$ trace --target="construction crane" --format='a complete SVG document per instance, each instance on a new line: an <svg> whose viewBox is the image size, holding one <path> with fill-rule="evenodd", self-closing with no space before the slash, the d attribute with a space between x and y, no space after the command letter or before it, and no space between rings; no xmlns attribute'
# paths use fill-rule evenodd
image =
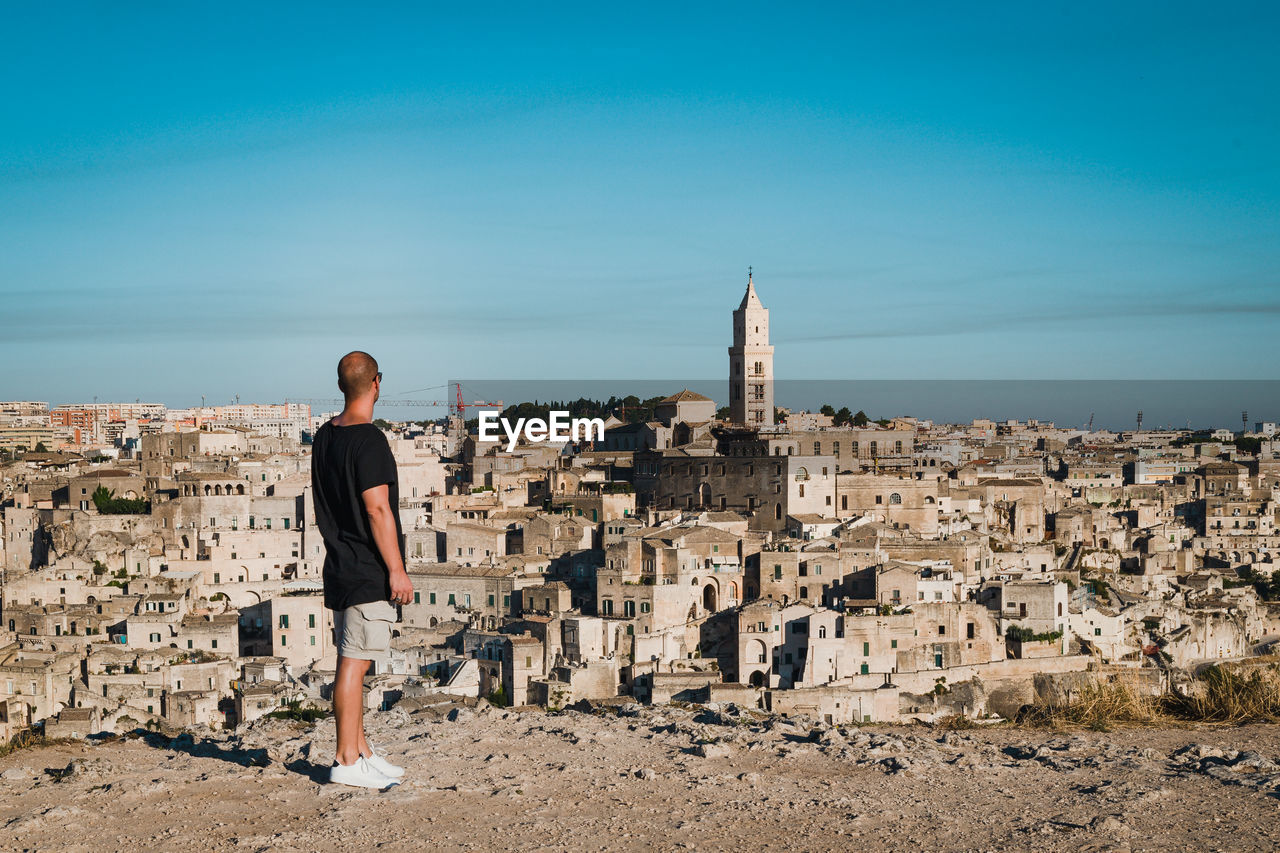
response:
<svg viewBox="0 0 1280 853"><path fill-rule="evenodd" d="M1142 410L1137 411L1137 430L1141 432L1144 415Z"/></svg>
<svg viewBox="0 0 1280 853"><path fill-rule="evenodd" d="M1088 422L1087 431L1092 433L1094 421L1095 416L1095 412L1091 412L1091 414Z"/></svg>

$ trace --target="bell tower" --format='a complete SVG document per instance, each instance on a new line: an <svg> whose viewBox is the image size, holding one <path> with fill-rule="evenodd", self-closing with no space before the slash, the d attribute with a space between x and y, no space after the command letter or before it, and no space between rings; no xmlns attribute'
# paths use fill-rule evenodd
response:
<svg viewBox="0 0 1280 853"><path fill-rule="evenodd" d="M773 348L769 343L769 313L760 300L753 285L753 275L750 268L746 292L737 310L733 311L733 344L728 350L730 364L729 391L730 421L759 428L774 426L773 359Z"/></svg>

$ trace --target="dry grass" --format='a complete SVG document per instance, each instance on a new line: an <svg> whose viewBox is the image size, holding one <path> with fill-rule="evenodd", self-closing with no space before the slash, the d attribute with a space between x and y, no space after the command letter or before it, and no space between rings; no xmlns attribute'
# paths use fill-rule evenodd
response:
<svg viewBox="0 0 1280 853"><path fill-rule="evenodd" d="M1280 667L1273 663L1261 668L1221 665L1209 667L1198 679L1203 689L1189 696L1171 695L1161 697L1162 710L1175 718L1192 721L1237 724L1253 722L1272 722L1280 720Z"/></svg>
<svg viewBox="0 0 1280 853"><path fill-rule="evenodd" d="M80 742L72 738L47 738L43 735L33 730L28 729L20 732L12 737L9 742L0 744L0 758L21 750L33 748Z"/></svg>
<svg viewBox="0 0 1280 853"><path fill-rule="evenodd" d="M1020 724L1049 727L1080 726L1104 731L1114 725L1175 725L1181 723L1239 724L1280 721L1280 666L1273 663L1262 667L1226 664L1209 667L1198 677L1189 695L1167 692L1162 695L1152 695L1141 689L1137 680L1120 677L1084 689L1067 704L1034 706L1025 710L1018 720Z"/></svg>
<svg viewBox="0 0 1280 853"><path fill-rule="evenodd" d="M978 727L978 723L966 716L960 715L949 715L935 720L932 724L934 728L943 731L952 731L973 729Z"/></svg>
<svg viewBox="0 0 1280 853"><path fill-rule="evenodd" d="M1135 724L1149 724L1164 721L1156 698L1142 691L1136 679L1117 677L1109 681L1090 686L1078 693L1069 703L1031 706L1016 721L1025 725L1054 727L1067 726L1082 726L1103 731L1116 723Z"/></svg>

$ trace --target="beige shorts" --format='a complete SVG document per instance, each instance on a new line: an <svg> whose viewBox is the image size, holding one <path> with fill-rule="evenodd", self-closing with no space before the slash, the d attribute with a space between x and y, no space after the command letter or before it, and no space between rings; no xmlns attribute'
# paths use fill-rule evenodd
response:
<svg viewBox="0 0 1280 853"><path fill-rule="evenodd" d="M398 618L395 606L388 601L376 601L357 605L338 611L334 611L334 642L340 656L358 660L386 662L389 656L392 626Z"/></svg>

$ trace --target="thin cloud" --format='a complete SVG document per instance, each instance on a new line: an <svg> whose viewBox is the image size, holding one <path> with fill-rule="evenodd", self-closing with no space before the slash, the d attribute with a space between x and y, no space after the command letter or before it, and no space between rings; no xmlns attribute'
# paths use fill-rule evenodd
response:
<svg viewBox="0 0 1280 853"><path fill-rule="evenodd" d="M971 318L955 317L949 323L905 329L869 329L846 332L789 337L778 340L778 344L798 344L862 340L913 338L940 338L1005 330L1032 325L1057 325L1076 322L1086 317L1092 320L1107 319L1106 315L1078 310L1047 309L1043 312ZM1199 304L1132 306L1110 312L1110 318L1128 321L1141 318L1200 317L1208 315L1235 316L1280 315L1280 302L1262 302L1245 304Z"/></svg>

